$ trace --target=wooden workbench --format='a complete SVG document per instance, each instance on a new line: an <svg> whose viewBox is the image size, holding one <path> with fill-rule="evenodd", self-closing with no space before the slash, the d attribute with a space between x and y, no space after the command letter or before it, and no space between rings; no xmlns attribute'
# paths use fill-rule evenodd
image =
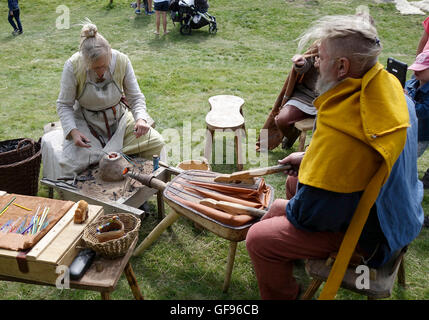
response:
<svg viewBox="0 0 429 320"><path fill-rule="evenodd" d="M82 224L74 224L73 219L77 204L76 202L66 214L50 229L46 235L27 252L0 249L0 280L42 285L55 286L60 275L57 271L58 266L69 266L80 250L84 248L82 237L85 227L103 214L103 206L89 205L88 219ZM137 236L125 256L112 260L102 258L97 255L92 265L79 281L70 281L70 288L97 291L101 293L102 299L109 299L111 292L115 289L122 272L124 272L130 285L134 297L139 300L143 299L129 260L138 240ZM0 191L0 197L8 195L4 191Z"/></svg>
<svg viewBox="0 0 429 320"><path fill-rule="evenodd" d="M144 298L139 287L133 270L129 261L129 260L139 238L136 238L130 247L126 255L122 257L112 260L107 259L97 256L94 260L91 266L80 280L76 281L70 280L70 289L75 289L95 291L100 292L102 300L110 300L110 294L114 291L121 276L124 272L133 294L133 295L136 300L143 300ZM55 284L42 282L41 281L24 279L20 277L6 276L0 274L0 281L8 281L39 285L55 286ZM101 265L101 271L97 271L98 265Z"/></svg>
<svg viewBox="0 0 429 320"><path fill-rule="evenodd" d="M155 189L143 186L134 191L131 195L125 198L120 198L115 201L106 201L95 196L85 193L78 189L75 190L55 185L53 182L42 179L40 179L41 184L45 185L51 190L55 190L58 192L60 199L75 201L84 200L91 204L101 206L104 208L105 214L118 213L122 212L129 213L140 216L145 212L139 208L143 203L150 199L153 195L157 195L158 218L162 219L164 215L164 208L162 192ZM159 167L156 171L152 173L156 178L166 182L170 180L170 175L167 169L163 167ZM50 191L50 197L53 197L53 193Z"/></svg>

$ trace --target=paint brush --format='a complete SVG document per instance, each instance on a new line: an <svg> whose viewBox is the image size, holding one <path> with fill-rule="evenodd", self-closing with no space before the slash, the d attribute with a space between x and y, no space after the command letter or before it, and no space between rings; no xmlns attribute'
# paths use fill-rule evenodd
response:
<svg viewBox="0 0 429 320"><path fill-rule="evenodd" d="M0 210L0 217L5 211L6 213L6 211L16 198L16 196L14 196L6 205L5 207Z"/></svg>

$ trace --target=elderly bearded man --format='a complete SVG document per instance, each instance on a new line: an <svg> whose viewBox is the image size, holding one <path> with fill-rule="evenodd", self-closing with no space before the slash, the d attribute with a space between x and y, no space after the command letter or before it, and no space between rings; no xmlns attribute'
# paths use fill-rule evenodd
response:
<svg viewBox="0 0 429 320"><path fill-rule="evenodd" d="M368 266L375 267L383 265L399 250L410 243L420 232L423 221L423 211L421 205L423 190L417 175L417 121L412 101L405 97L400 82L377 62L381 49L381 44L374 26L368 16L333 16L320 19L301 37L300 47L311 41L319 41L319 56L315 64L320 74L317 86L320 96L313 102L318 111L315 130L310 145L305 153L294 153L278 162L292 164L293 169L285 173L298 177L298 185L295 196L288 201L281 199L276 200L262 220L251 227L246 238L246 245L255 270L262 299L297 299L300 287L293 277L293 260L308 258L327 258L330 253L338 251L353 214L360 210L368 215L356 248ZM373 187L378 180L379 186L375 192Z"/></svg>

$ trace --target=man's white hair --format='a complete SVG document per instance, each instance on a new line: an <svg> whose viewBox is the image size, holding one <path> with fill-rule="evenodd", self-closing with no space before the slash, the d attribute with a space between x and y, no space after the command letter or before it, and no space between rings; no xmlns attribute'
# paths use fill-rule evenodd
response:
<svg viewBox="0 0 429 320"><path fill-rule="evenodd" d="M359 14L351 15L326 16L314 22L311 26L299 39L298 49L301 51L309 44L315 41L324 42L329 42L331 47L335 50L337 57L343 56L351 59L354 63L360 65L364 71L376 63L378 56L381 52L382 48L374 23L370 15L366 12L360 12Z"/></svg>

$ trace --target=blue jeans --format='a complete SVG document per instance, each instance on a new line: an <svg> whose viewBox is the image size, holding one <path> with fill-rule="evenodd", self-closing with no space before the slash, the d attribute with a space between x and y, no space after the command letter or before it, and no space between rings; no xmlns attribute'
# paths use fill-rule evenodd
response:
<svg viewBox="0 0 429 320"><path fill-rule="evenodd" d="M13 10L13 15L10 15L10 10L8 16L8 20L11 25L14 29L15 30L19 30L19 32L22 32L22 27L20 19L20 10L19 9ZM17 24L17 26L13 20L14 17L15 19Z"/></svg>

